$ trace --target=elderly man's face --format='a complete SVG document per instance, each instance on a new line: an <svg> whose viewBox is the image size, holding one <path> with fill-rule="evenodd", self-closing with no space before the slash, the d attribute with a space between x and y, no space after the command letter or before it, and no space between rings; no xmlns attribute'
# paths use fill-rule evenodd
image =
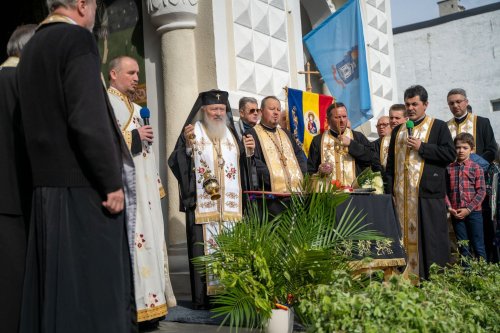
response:
<svg viewBox="0 0 500 333"><path fill-rule="evenodd" d="M243 108L244 109L240 109L240 118L242 119L248 124L252 126L255 126L258 122L260 120L261 114L256 103L248 102L248 104L247 102Z"/></svg>
<svg viewBox="0 0 500 333"><path fill-rule="evenodd" d="M389 111L389 115L390 125L391 129L393 129L400 124L406 122L405 111L399 110L395 110L393 111Z"/></svg>
<svg viewBox="0 0 500 333"><path fill-rule="evenodd" d="M210 105L206 105L204 108L206 116L207 121L218 122L225 122L226 118L226 105L222 104L212 104Z"/></svg>
<svg viewBox="0 0 500 333"><path fill-rule="evenodd" d="M349 120L347 116L347 112L346 108L342 106L343 107L338 107L332 110L330 116L328 120L329 126L331 128L335 131L339 133L343 133L348 126Z"/></svg>
<svg viewBox="0 0 500 333"><path fill-rule="evenodd" d="M455 94L447 97L447 101L450 111L453 113L454 117L459 118L463 116L467 113L468 100L463 95L459 94Z"/></svg>
<svg viewBox="0 0 500 333"><path fill-rule="evenodd" d="M279 124L281 113L281 106L280 102L274 99L271 98L266 100L264 108L260 111L262 111L262 118L261 122L265 125L271 128L275 128Z"/></svg>
<svg viewBox="0 0 500 333"><path fill-rule="evenodd" d="M383 116L377 121L377 125L376 126L379 137L383 137L388 135L391 133L391 129L389 119L389 117L385 116Z"/></svg>

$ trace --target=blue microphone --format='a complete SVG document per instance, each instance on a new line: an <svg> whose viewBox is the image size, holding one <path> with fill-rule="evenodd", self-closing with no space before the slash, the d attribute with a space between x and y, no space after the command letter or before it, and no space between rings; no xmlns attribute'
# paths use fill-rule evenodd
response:
<svg viewBox="0 0 500 333"><path fill-rule="evenodd" d="M143 120L144 121L144 125L150 125L149 121L150 115L150 110L146 107L142 107L140 110L140 116Z"/></svg>
<svg viewBox="0 0 500 333"><path fill-rule="evenodd" d="M143 120L145 126L150 125L149 121L150 115L150 110L146 107L142 107L140 110L140 116ZM152 142L148 142L148 143L151 147L152 143Z"/></svg>

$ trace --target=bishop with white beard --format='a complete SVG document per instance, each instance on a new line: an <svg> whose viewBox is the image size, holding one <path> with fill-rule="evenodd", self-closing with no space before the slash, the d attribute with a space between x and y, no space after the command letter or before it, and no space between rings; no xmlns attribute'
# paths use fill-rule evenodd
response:
<svg viewBox="0 0 500 333"><path fill-rule="evenodd" d="M209 249L207 244L213 241L213 235L217 234L221 227L229 227L242 219L243 209L243 202L242 197L245 186L244 161L245 151L253 151L255 144L252 137L244 137L242 144L238 140L234 127L227 92L215 90L201 92L185 124L183 131L180 135L175 148L168 161L169 166L179 182L180 210L186 213L186 229L190 267L191 285L193 308L198 309L208 308L208 295L215 294L216 282L207 277L202 277L194 268L191 262L192 258L206 254ZM206 183L218 184L220 190L211 192ZM198 245L204 241L205 247Z"/></svg>

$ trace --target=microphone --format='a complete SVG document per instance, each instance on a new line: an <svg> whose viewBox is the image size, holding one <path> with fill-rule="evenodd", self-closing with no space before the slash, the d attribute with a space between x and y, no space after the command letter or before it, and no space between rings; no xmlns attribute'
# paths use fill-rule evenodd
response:
<svg viewBox="0 0 500 333"><path fill-rule="evenodd" d="M150 115L150 110L146 107L142 107L140 110L140 116L143 120L144 121L144 125L150 125L149 121Z"/></svg>
<svg viewBox="0 0 500 333"><path fill-rule="evenodd" d="M408 136L411 137L413 134L414 122L412 120L408 120L406 123L406 127L408 132Z"/></svg>
<svg viewBox="0 0 500 333"><path fill-rule="evenodd" d="M140 110L140 116L143 120L145 126L150 125L149 119L150 117L150 110L146 107L142 107ZM151 147L152 143L152 142L148 142L148 143Z"/></svg>

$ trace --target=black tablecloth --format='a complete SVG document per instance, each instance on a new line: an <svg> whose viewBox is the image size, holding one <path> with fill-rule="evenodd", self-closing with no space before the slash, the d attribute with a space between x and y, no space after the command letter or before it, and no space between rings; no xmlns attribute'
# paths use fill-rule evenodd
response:
<svg viewBox="0 0 500 333"><path fill-rule="evenodd" d="M357 212L361 210L361 215L366 215L362 223L367 230L371 230L378 231L381 235L390 239L390 242L386 241L371 241L369 245L370 249L369 255L364 251L368 243L363 244L361 253L355 250L353 252L354 257L360 259L364 257L370 257L374 259L370 266L375 267L400 266L405 265L405 253L401 241L402 237L400 225L393 205L392 199L390 195L378 195L370 194L366 195L356 194L352 194L348 200L347 200L338 207L336 213L339 220L350 203L349 209L353 209Z"/></svg>

